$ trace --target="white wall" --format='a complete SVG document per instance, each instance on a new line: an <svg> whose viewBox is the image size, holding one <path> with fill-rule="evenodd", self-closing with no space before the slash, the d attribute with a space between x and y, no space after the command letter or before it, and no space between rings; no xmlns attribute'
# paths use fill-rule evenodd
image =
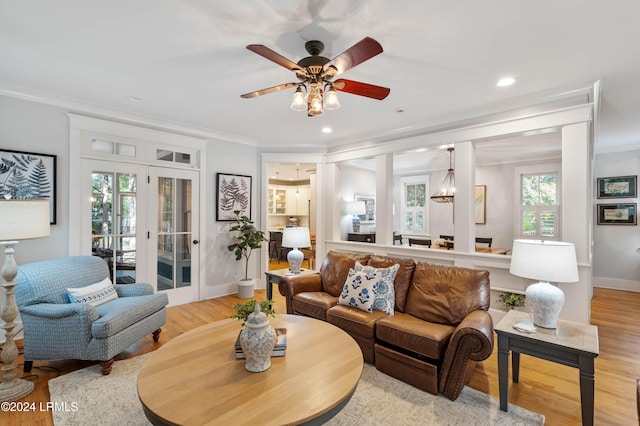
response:
<svg viewBox="0 0 640 426"><path fill-rule="evenodd" d="M515 225L514 221L515 215L514 207L518 201L514 199L514 164L500 165L476 167L475 185L486 185L486 224L476 224L475 229L476 237L489 237L493 238L492 247L508 248L511 249L514 239Z"/></svg>
<svg viewBox="0 0 640 426"><path fill-rule="evenodd" d="M597 199L597 188L595 179L604 177L640 175L640 150L596 155L594 182L595 192L593 196L594 233L593 262L593 285L599 287L615 288L625 290L640 291L640 227L631 225L597 225L597 204L614 203L634 203L638 204L639 198Z"/></svg>

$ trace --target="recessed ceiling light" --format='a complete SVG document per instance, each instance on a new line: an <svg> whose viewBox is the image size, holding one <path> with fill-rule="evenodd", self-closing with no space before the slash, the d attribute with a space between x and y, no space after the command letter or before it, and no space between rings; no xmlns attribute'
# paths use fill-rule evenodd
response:
<svg viewBox="0 0 640 426"><path fill-rule="evenodd" d="M323 127L321 131L326 134L331 133L332 133L332 129L329 127Z"/></svg>
<svg viewBox="0 0 640 426"><path fill-rule="evenodd" d="M129 96L128 99L129 101L134 102L141 102L142 100L141 98L133 96Z"/></svg>
<svg viewBox="0 0 640 426"><path fill-rule="evenodd" d="M397 114L404 114L406 111L406 109L401 107L399 107L394 110Z"/></svg>
<svg viewBox="0 0 640 426"><path fill-rule="evenodd" d="M414 151L418 153L420 152L424 152L428 149L424 148L419 148Z"/></svg>
<svg viewBox="0 0 640 426"><path fill-rule="evenodd" d="M505 77L503 78L502 78L495 84L499 87L504 87L509 86L515 83L515 79L512 77Z"/></svg>

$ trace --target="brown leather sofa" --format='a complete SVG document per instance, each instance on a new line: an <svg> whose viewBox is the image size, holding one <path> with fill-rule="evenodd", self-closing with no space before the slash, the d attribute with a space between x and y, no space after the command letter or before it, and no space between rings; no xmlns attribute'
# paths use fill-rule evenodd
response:
<svg viewBox="0 0 640 426"><path fill-rule="evenodd" d="M365 361L374 364L378 370L433 394L441 393L452 400L456 400L470 376L477 362L489 357L493 348L493 323L488 311L490 303L489 271L478 270L419 262L406 258L396 258L331 251L327 255L317 275L286 276L279 281L279 291L286 299L287 313L308 316L330 322L350 334L361 347ZM374 309L370 314L353 307L336 304L350 269L356 262L378 268L385 268L397 263L400 265L394 282L395 296L395 313L391 316Z"/></svg>

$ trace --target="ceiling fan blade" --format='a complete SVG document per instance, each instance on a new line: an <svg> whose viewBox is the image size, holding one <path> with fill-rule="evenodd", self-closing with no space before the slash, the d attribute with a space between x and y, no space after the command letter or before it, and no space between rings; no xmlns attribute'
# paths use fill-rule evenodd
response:
<svg viewBox="0 0 640 426"><path fill-rule="evenodd" d="M343 79L338 79L333 84L335 90L380 100L384 99L390 94L390 89L385 87L365 83Z"/></svg>
<svg viewBox="0 0 640 426"><path fill-rule="evenodd" d="M241 98L252 98L263 95L283 90L293 87L298 85L299 83L289 82L291 83L280 84L282 85L275 86L252 92L241 95Z"/></svg>
<svg viewBox="0 0 640 426"><path fill-rule="evenodd" d="M306 74L306 71L295 63L281 55L263 45L257 44L246 45L247 49L267 59L272 61L281 66L297 73L301 73Z"/></svg>
<svg viewBox="0 0 640 426"><path fill-rule="evenodd" d="M365 38L337 56L323 66L323 69L326 73L332 65L337 70L334 75L338 75L383 52L382 46L375 40L369 37L365 37Z"/></svg>

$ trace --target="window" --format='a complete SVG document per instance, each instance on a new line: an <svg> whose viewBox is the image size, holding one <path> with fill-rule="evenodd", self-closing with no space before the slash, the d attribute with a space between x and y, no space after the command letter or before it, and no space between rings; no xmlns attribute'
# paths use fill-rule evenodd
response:
<svg viewBox="0 0 640 426"><path fill-rule="evenodd" d="M428 183L428 176L413 176L411 177L405 177L401 179L402 190L401 199L401 231L403 234L428 235L428 210L427 195L429 192Z"/></svg>
<svg viewBox="0 0 640 426"><path fill-rule="evenodd" d="M528 173L520 175L520 199L519 218L518 222L520 227L519 234L521 238L536 239L555 240L559 239L559 207L558 203L559 197L559 172L542 172L540 173Z"/></svg>

